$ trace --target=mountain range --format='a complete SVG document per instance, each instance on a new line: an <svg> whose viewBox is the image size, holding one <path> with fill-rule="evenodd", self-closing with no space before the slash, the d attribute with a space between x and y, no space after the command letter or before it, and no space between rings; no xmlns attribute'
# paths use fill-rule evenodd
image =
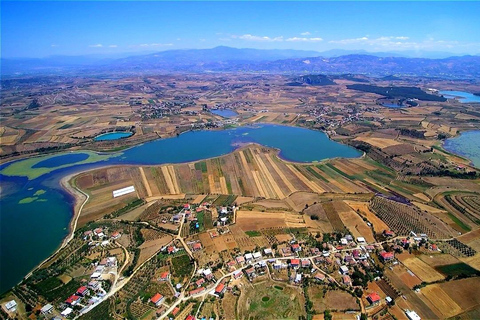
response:
<svg viewBox="0 0 480 320"><path fill-rule="evenodd" d="M2 76L25 74L79 72L99 73L112 72L146 73L165 72L254 72L298 74L309 73L342 74L346 73L376 76L397 75L408 75L438 77L467 78L479 79L480 73L480 56L470 56L444 57L440 59L404 57L397 53L382 52L376 53L369 53L362 51L356 51L332 50L324 52L293 50L279 50L241 49L221 46L210 49L197 49L171 50L146 54L131 55L127 54L112 56L93 55L77 56L53 56L45 58L29 59L1 59L1 70Z"/></svg>

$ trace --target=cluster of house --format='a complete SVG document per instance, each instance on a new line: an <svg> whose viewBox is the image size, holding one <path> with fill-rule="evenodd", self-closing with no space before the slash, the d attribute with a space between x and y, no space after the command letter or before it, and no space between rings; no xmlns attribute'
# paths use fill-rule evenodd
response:
<svg viewBox="0 0 480 320"><path fill-rule="evenodd" d="M208 269L199 269L196 276L192 282L191 285L191 290L187 293L191 296L199 294L205 292L206 289L207 291L207 287L210 283L214 283L216 280L214 275L211 269L207 268Z"/></svg>
<svg viewBox="0 0 480 320"><path fill-rule="evenodd" d="M94 271L91 275L90 278L92 279L101 280L103 274L107 274L111 273L116 274L117 261L116 257L112 256L113 257L108 257L103 259L99 262L97 263Z"/></svg>
<svg viewBox="0 0 480 320"><path fill-rule="evenodd" d="M99 302L106 294L101 285L101 282L96 280L91 280L87 285L83 285L76 290L76 292L67 298L64 303L64 309L61 313L62 317L67 317L74 311L74 307L82 306L82 310L87 308L92 305ZM47 309L51 306L47 305L43 307ZM53 310L53 306L51 309Z"/></svg>
<svg viewBox="0 0 480 320"><path fill-rule="evenodd" d="M211 203L205 202L198 206L195 206L191 205L188 203L184 204L182 210L177 213L173 215L170 219L170 223L176 224L180 223L182 219L186 219L188 221L196 221L197 219L195 214L203 211L209 208L210 204Z"/></svg>
<svg viewBox="0 0 480 320"><path fill-rule="evenodd" d="M235 215L236 206L232 205L228 205L230 206L221 206L217 207L218 218L217 222L217 226L224 226L232 222L233 221L234 213Z"/></svg>
<svg viewBox="0 0 480 320"><path fill-rule="evenodd" d="M93 230L88 230L83 233L83 238L85 241L89 241L89 245L92 246L99 246L97 245L107 246L110 242L111 241L119 239L121 237L121 233L119 231L115 231L108 235L108 228L102 228L98 227L100 228L96 228Z"/></svg>

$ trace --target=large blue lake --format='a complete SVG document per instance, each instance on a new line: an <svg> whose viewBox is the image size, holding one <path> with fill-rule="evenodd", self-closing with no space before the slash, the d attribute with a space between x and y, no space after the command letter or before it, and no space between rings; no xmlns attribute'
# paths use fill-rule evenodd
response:
<svg viewBox="0 0 480 320"><path fill-rule="evenodd" d="M444 142L443 147L447 150L453 153L458 154L467 158L471 160L471 161L475 167L480 168L480 131L469 131L463 133L457 137L448 139Z"/></svg>
<svg viewBox="0 0 480 320"><path fill-rule="evenodd" d="M480 96L477 96L471 93L460 91L440 91L440 95L441 94L446 98L456 98L462 103L480 103Z"/></svg>
<svg viewBox="0 0 480 320"><path fill-rule="evenodd" d="M64 176L81 171L106 166L124 164L151 165L186 162L214 157L230 153L242 144L253 142L280 149L280 155L283 159L299 162L309 162L338 157L358 157L362 154L357 150L330 140L323 132L294 127L264 124L252 127L242 127L220 131L200 131L188 132L177 137L157 140L133 147L120 153L116 153L106 160L92 163L79 163L89 154L80 152L71 152L52 157L39 157L30 170L44 170L45 166L52 169L49 173L43 173L35 179L29 179L21 173L16 176L5 176L3 170L9 166L22 160L0 165L1 188L0 207L0 292L4 292L17 283L31 270L54 251L69 233L68 227L73 214L74 198L60 187L59 181ZM53 166L62 166L59 170Z"/></svg>

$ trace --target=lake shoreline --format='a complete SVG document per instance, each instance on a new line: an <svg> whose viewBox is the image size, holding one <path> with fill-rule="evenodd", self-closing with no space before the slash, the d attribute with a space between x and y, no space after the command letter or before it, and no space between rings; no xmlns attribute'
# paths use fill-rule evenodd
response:
<svg viewBox="0 0 480 320"><path fill-rule="evenodd" d="M109 163L100 161L87 167L79 168L75 168L75 162L69 170L68 167L62 168L66 172L56 174L55 180L56 187L53 187L69 198L68 200L64 200L64 204L68 204L67 210L64 210L65 223L63 227L64 232L62 237L53 245L50 254L46 253L47 258L38 259L42 262L34 264L30 272L24 274L20 279L14 282L20 283L30 276L37 270L52 260L54 256L70 242L78 228L78 223L83 207L88 202L88 195L82 190L77 187L74 179L83 173L107 167L126 166L138 167L141 166L153 166L174 165L197 162L220 157L230 154L240 149L247 148L248 146L255 145L274 150L277 157L286 163L305 165L315 165L339 158L357 158L364 157L365 154L346 144L342 141L332 140L331 133L316 129L306 128L302 126L264 123L255 123L236 127L241 131L232 134L222 135L225 139L221 140L223 145L219 146L217 152L185 153L175 161L178 158L165 157L163 156L155 160L158 163L134 163L139 160L138 155L134 154L135 158L130 154L128 159L117 162L113 162ZM327 155L307 153L308 157L299 157L297 160L294 152L292 160L287 159L292 156L291 152L284 155L280 154L284 149L291 151L292 145L279 144L278 146L270 146L277 138L272 139L271 130L278 130L273 128L268 129L268 126L279 127L279 130L287 130L288 127L313 131L319 134L323 133L324 137L321 143L328 145L329 141L348 147L356 152L349 151L344 156L340 156L344 151ZM246 139L240 137L251 132L248 127L253 129L266 127L265 130L269 130L270 134ZM220 142L211 139L217 135L206 134L209 131L229 131L222 128L222 130L208 130L200 136L203 140L207 136L210 146L216 146ZM28 181L36 181L35 184L41 184L43 180L50 178L42 176ZM161 145L170 147L177 144L177 140L173 140L166 144ZM308 138L313 141L318 141L318 136L314 134L312 139L312 132ZM136 146L130 146L129 148L119 153L121 154ZM91 152L98 155L100 152L87 150L86 152ZM185 133L198 130L189 130L178 135L181 136ZM114 156L111 152L101 152L102 153ZM57 169L53 168L48 174L52 174ZM71 151L64 151L60 153L66 154L71 153ZM35 155L31 158L36 158L41 157L40 155ZM157 140L169 140L165 137ZM152 148L159 147L155 143ZM10 291L13 286L5 289ZM196 151L208 150L204 148ZM34 208L28 212L35 212ZM53 153L49 153L50 158ZM315 148L319 150L323 148ZM316 158L322 160L314 160ZM264 144L257 141L262 141ZM148 143L144 142L141 145ZM298 137L296 139L302 139Z"/></svg>
<svg viewBox="0 0 480 320"><path fill-rule="evenodd" d="M94 169L90 169L67 175L61 178L60 183L59 181L61 187L74 198L73 209L73 214L71 219L69 223L69 232L65 238L62 241L58 248L44 260L32 269L18 284L29 278L34 272L42 267L46 263L53 259L57 253L63 249L74 237L78 220L84 205L88 202L89 196L85 193L76 187L72 185L74 178L78 175L89 171ZM6 290L8 291L12 289Z"/></svg>

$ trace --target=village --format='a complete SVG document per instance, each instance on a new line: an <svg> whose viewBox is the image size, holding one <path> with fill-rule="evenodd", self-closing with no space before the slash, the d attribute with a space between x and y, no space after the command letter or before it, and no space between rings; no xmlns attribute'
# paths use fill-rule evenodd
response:
<svg viewBox="0 0 480 320"><path fill-rule="evenodd" d="M174 266L158 268L149 282L165 284L169 290L160 292L152 291L142 297L145 308L152 311L159 319L214 319L201 307L211 298L221 300L226 295L238 295L240 288L263 282L280 283L308 291L310 287L322 287L326 290L340 291L351 296L355 304L350 312L358 316L393 306L400 295L390 284L384 283L379 288L387 286L387 291L373 290L368 286L369 281L380 282L385 268L393 270L400 263L394 255L418 249L433 253L440 253L436 244L428 239L426 234L416 234L412 231L408 237L396 235L390 230L383 230L381 242L369 243L362 237L338 232L326 235L321 239L304 237L276 243L271 247L255 247L255 250L224 252L220 259L203 264L198 264L207 244L195 239L201 228L211 239L230 233L229 227L235 224L238 207L234 204L215 206L208 201L193 205L189 203L178 206L177 211L170 212L168 221L163 215L161 223L176 226L177 236L159 249L158 254L166 258L178 256L189 257L182 263L195 264L189 269L193 274L178 278ZM86 271L78 288L72 288L67 299L42 305L38 312L44 319L76 319L85 315L120 290L134 274L125 273L128 258L121 254L105 257L102 253ZM77 236L89 253L117 246L123 235L120 231L111 229L108 224L97 223L97 228L85 230ZM212 229L205 230L203 215L207 212L216 212ZM2 306L5 312L14 316L18 301L12 300ZM405 310L405 315L412 320L419 319L414 310ZM189 301L202 301L194 307ZM187 231L187 238L181 235ZM394 296L386 295L390 291Z"/></svg>

